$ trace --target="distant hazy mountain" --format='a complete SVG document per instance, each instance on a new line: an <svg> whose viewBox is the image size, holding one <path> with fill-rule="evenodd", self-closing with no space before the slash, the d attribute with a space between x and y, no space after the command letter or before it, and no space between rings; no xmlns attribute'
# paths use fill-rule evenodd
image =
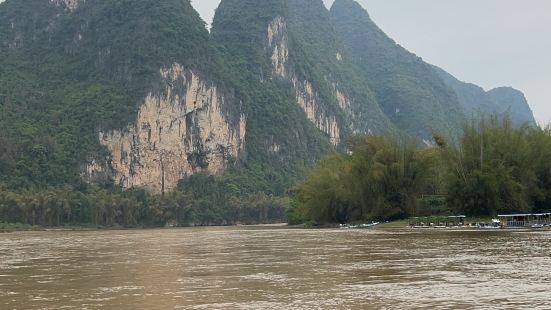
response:
<svg viewBox="0 0 551 310"><path fill-rule="evenodd" d="M489 91L488 94L493 100L496 106L497 113L509 115L514 123L518 125L526 124L529 125L536 125L533 113L526 99L524 94L520 91L510 87L499 87Z"/></svg>
<svg viewBox="0 0 551 310"><path fill-rule="evenodd" d="M503 87L494 89L487 92L479 86L469 83L462 82L440 68L434 67L435 70L449 87L455 91L462 106L464 113L467 118L477 117L481 115L492 115L503 116L508 115L516 126L525 125L535 126L536 124L533 114L523 93L510 87Z"/></svg>

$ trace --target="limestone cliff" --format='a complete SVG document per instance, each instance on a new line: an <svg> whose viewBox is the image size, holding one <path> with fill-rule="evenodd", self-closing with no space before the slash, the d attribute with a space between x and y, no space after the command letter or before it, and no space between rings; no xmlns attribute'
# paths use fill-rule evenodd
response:
<svg viewBox="0 0 551 310"><path fill-rule="evenodd" d="M292 81L296 94L296 101L303 110L310 121L314 123L317 127L319 129L328 135L332 144L337 146L340 142L340 127L335 116L328 113L321 109L318 103L317 95L311 83L307 81L299 81L294 77Z"/></svg>
<svg viewBox="0 0 551 310"><path fill-rule="evenodd" d="M271 59L273 67L273 74L282 77L286 77L286 67L288 60L289 55L288 44L287 29L285 21L282 16L278 16L269 24L267 32L268 45L268 49L272 51Z"/></svg>
<svg viewBox="0 0 551 310"><path fill-rule="evenodd" d="M68 9L68 10L73 11L78 8L78 6L82 3L80 2L85 2L85 0L50 0L50 2L57 6L63 6Z"/></svg>
<svg viewBox="0 0 551 310"><path fill-rule="evenodd" d="M305 113L308 119L321 131L328 135L330 142L334 145L338 145L341 140L341 129L335 115L331 115L323 106L319 104L319 97L310 81L299 79L295 73L292 66L289 62L289 51L287 27L284 17L278 16L268 25L267 34L267 44L266 49L268 50L273 68L272 72L274 76L291 81L296 94L296 101ZM343 97L342 93L338 93Z"/></svg>
<svg viewBox="0 0 551 310"><path fill-rule="evenodd" d="M175 189L179 180L200 171L205 171L211 174L221 174L225 169L229 159L238 157L244 148L246 128L246 117L240 113L239 119L233 120L225 110L225 97L214 84L204 80L192 70L187 70L177 63L170 67L159 70L166 88L158 93L151 92L145 99L139 110L136 122L122 130L100 133L99 137L101 142L109 151L111 155L110 165L115 182L125 188L140 187L156 192L166 192ZM91 171L98 170L97 163L91 163L87 170Z"/></svg>

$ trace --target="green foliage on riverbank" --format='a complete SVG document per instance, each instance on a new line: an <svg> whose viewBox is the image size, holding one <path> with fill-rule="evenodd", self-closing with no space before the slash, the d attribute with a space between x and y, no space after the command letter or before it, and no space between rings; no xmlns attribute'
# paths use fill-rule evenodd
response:
<svg viewBox="0 0 551 310"><path fill-rule="evenodd" d="M0 222L0 233L8 232L23 231L28 231L38 229L39 227L26 224L16 223L10 223Z"/></svg>
<svg viewBox="0 0 551 310"><path fill-rule="evenodd" d="M437 154L434 149L419 149L414 142L403 136L393 135L384 137L380 136L358 137L350 145L350 154L332 154L322 160L314 170L308 175L308 180L298 186L295 190L298 203L295 212L302 215L304 219L320 222L347 222L371 219L393 220L406 217L412 213L417 204L418 196L426 186L431 175L431 163L437 161Z"/></svg>
<svg viewBox="0 0 551 310"><path fill-rule="evenodd" d="M398 219L421 214L464 214L472 216L491 216L500 213L551 211L551 128L514 127L509 119L487 118L477 122L473 121L464 125L463 135L458 143L449 142L439 134L434 133L435 147L421 147L406 138L397 136L374 136L358 138L350 144L350 154L333 154L323 159L309 175L307 180L295 188L296 203L288 212L295 218L320 222L342 222Z"/></svg>
<svg viewBox="0 0 551 310"><path fill-rule="evenodd" d="M284 222L284 211L288 203L287 199L263 194L248 195L235 193L229 184L218 180L213 177L200 175L195 177L192 185L183 185L181 189L163 196L151 195L141 190L122 191L116 188L107 189L91 188L78 190L70 187L48 189L36 191L15 192L0 188L0 222L47 227L60 227L68 225L98 227L149 227L176 226L217 225L271 223Z"/></svg>
<svg viewBox="0 0 551 310"><path fill-rule="evenodd" d="M544 129L529 127L515 128L509 119L488 118L478 122L471 122L464 125L463 136L458 145L451 144L436 134L435 138L448 171L447 184L449 206L459 212L471 215L493 215L497 213L532 212L551 211L551 131L550 126Z"/></svg>

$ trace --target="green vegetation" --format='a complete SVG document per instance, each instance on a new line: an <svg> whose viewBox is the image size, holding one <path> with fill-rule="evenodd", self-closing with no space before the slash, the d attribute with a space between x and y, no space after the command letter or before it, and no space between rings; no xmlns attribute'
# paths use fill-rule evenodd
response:
<svg viewBox="0 0 551 310"><path fill-rule="evenodd" d="M226 0L221 2L213 21L212 34L213 40L221 52L226 63L238 73L230 77L244 101L247 118L246 154L241 167L230 172L229 178L246 190L251 192L260 191L275 195L283 195L288 188L303 178L305 172L324 154L329 152L331 148L326 135L321 132L308 119L296 102L296 94L290 81L275 79L272 73L273 67L266 45L268 26L277 16L286 16L287 12L285 1ZM279 146L278 153L271 150L273 145ZM308 60L297 57L296 62L301 63Z"/></svg>
<svg viewBox="0 0 551 310"><path fill-rule="evenodd" d="M38 229L40 228L37 226L32 226L27 224L15 223L6 223L0 222L0 233L7 232L22 231L26 231Z"/></svg>
<svg viewBox="0 0 551 310"><path fill-rule="evenodd" d="M325 109L335 115L340 116L340 123L349 123L354 130L366 133L370 131L376 133L381 133L393 127L389 119L382 111L368 82L362 75L359 69L346 58L342 58L343 50L341 39L337 33L333 24L329 13L321 1L313 1L307 5L302 0L287 0L287 12L284 16L287 24L289 39L290 60L299 79L310 81ZM340 108L335 96L335 87L351 101L351 108L354 116L345 115L344 111Z"/></svg>
<svg viewBox="0 0 551 310"><path fill-rule="evenodd" d="M0 188L0 222L13 223L20 223L33 226L60 227L68 225L98 227L145 227L215 225L275 223L284 221L284 211L288 203L286 199L261 194L247 195L239 195L231 184L218 181L211 176L197 175L188 181L187 186L181 185L188 190L179 190L164 196L150 195L141 190L123 191L114 189L108 190L98 188L79 191L69 188L56 188L37 191L14 192ZM207 183L215 185L206 186Z"/></svg>
<svg viewBox="0 0 551 310"><path fill-rule="evenodd" d="M76 11L69 12L46 1L8 1L0 7L0 161L0 188L3 196L1 220L49 226L90 223L97 226L161 226L173 220L180 225L196 225L238 223L266 223L284 220L283 210L286 200L272 195L282 196L286 189L322 154L330 150L326 139L302 115L292 96L280 91L277 85L264 87L259 81L249 84L253 79L246 75L235 74L233 61L240 60L215 45L202 20L188 1L162 0L82 2ZM96 185L85 184L81 177L82 165L94 159L103 160L110 155L100 144L97 133L121 128L134 121L138 108L146 94L159 90L159 68L171 66L174 61L195 70L225 90L227 114L238 111L235 106L243 104L248 116L247 151L242 161L235 162L223 177L196 176L183 182L177 192L163 197L148 194L139 190L125 192L111 184L112 180ZM295 136L295 131L301 133L301 144L290 141L273 141L281 146L281 157L268 152L268 138ZM260 103L265 106L257 107L251 103ZM27 17L34 16L31 23Z"/></svg>
<svg viewBox="0 0 551 310"><path fill-rule="evenodd" d="M326 168L313 171L329 180L318 177L315 185L328 188L328 197L315 201L315 187L310 188L311 199L305 208L306 195L287 200L288 189L304 180L305 173L326 153L346 150L344 145L332 147L326 134L320 131L299 106L292 80L273 75L272 53L266 47L268 25L279 15L286 21L289 52L287 71L300 81L307 81L313 85L317 107L337 119L343 140L353 132L380 133L397 126L412 136L425 138L429 128L439 129L447 138L454 135L443 131L450 126L455 133L459 112L449 108L457 101L449 96L449 89L427 69L427 65L392 42L360 10L349 19L351 12L327 11L321 1L279 0L275 1L225 0L221 2L210 34L189 0L126 0L80 1L78 9L71 11L44 0L8 1L0 5L0 222L48 226L83 225L121 227L247 223L268 223L287 219L293 223L301 222L305 216L321 221L326 217L341 221L374 217L393 219L412 213L445 212L451 204L443 198L449 177L441 172L446 169L423 170L430 158L437 158L434 151L416 149L416 143L404 137L357 139L350 145L356 152L351 156L335 153L322 161ZM222 176L195 175L182 181L175 192L162 196L152 195L138 189L124 191L107 177L98 184L88 184L81 178L86 163L108 161L110 154L100 143L99 133L122 128L135 121L137 112L146 95L162 90L159 68L170 67L174 62L193 70L207 82L213 82L225 95L223 111L233 121L242 110L247 119L245 150L239 157L231 159L228 169ZM527 208L545 208L551 193L530 191ZM517 101L518 94L499 90L492 95L507 104ZM538 188L546 187L545 162L540 160ZM340 107L336 95L336 88L348 98L349 109ZM372 27L365 34L348 27ZM372 173L366 176L350 174L347 170ZM332 188L331 181L346 181L338 188ZM336 5L353 4L350 0L337 0ZM503 188L516 187L514 181L507 181ZM319 202L324 210L314 210ZM402 110L397 115L394 104ZM305 192L307 185L297 187Z"/></svg>
<svg viewBox="0 0 551 310"><path fill-rule="evenodd" d="M320 222L338 222L342 223L372 219L389 220L404 218L413 213L417 203L418 197L429 181L431 174L430 163L435 160L436 154L434 149L418 149L415 143L402 136L392 135L387 137L373 136L356 138L350 145L350 154L333 154L323 159L320 163L308 176L308 180L300 185L295 189L298 205L295 211L305 219Z"/></svg>
<svg viewBox="0 0 551 310"><path fill-rule="evenodd" d="M399 128L417 137L429 139L431 129L438 130L450 138L459 134L462 113L457 98L451 89L447 87L431 66L418 57L399 45L386 35L370 18L367 12L355 0L336 0L331 9L331 19L339 36L342 40L345 50L344 55L358 68L362 75L368 82L384 112L393 122Z"/></svg>
<svg viewBox="0 0 551 310"><path fill-rule="evenodd" d="M358 138L350 145L350 154L333 154L321 161L309 175L307 180L295 188L296 202L290 211L293 217L320 223L402 219L412 216L463 214L470 216L494 216L499 213L551 211L551 128L514 127L508 118L502 119L494 117L470 122L464 126L463 135L456 145L435 132L436 147L423 148L399 136L375 136Z"/></svg>
<svg viewBox="0 0 551 310"><path fill-rule="evenodd" d="M221 59L210 41L209 34L198 14L188 1L166 0L162 1L138 0L82 2L82 7L71 13L46 1L9 1L1 4L0 12L0 120L0 182L15 190L25 190L81 184L80 167L94 158L104 159L107 155L98 138L98 132L122 128L135 119L140 103L149 91L155 91L160 78L159 69L164 66L169 67L175 62L197 69L224 85ZM27 16L33 16L33 21L28 20Z"/></svg>
<svg viewBox="0 0 551 310"><path fill-rule="evenodd" d="M549 165L551 158L551 132L549 128L545 129L527 127L515 128L509 119L490 118L465 125L463 137L458 145L450 144L436 135L435 139L448 169L448 204L455 210L470 215L493 215L497 213L520 212L527 212L549 210L551 205Z"/></svg>

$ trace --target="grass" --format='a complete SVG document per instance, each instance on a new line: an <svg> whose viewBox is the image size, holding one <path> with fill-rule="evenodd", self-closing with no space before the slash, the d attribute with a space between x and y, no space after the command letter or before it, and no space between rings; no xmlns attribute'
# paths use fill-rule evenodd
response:
<svg viewBox="0 0 551 310"><path fill-rule="evenodd" d="M13 223L6 223L0 222L0 233L5 232L26 231L39 230L43 227L28 225L29 224Z"/></svg>
<svg viewBox="0 0 551 310"><path fill-rule="evenodd" d="M72 230L77 231L88 230L111 229L121 229L121 227L114 226L110 227L99 227L97 226L84 224L80 225L74 225L52 226L53 227L47 226L31 225L27 224L17 223L10 223L0 222L0 233L6 233L22 231L34 231L57 230Z"/></svg>

